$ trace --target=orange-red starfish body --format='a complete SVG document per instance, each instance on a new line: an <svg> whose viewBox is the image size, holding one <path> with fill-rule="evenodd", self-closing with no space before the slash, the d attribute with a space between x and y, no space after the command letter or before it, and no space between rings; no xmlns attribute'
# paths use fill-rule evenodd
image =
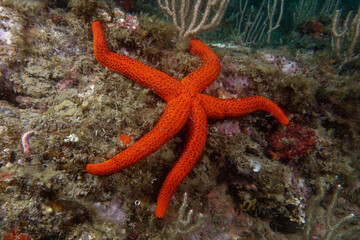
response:
<svg viewBox="0 0 360 240"><path fill-rule="evenodd" d="M216 119L231 117L237 117L261 110L269 113L277 119L282 125L287 125L289 121L280 108L269 99L262 97L249 97L238 99L220 99L202 94L200 93L216 79L220 71L220 63L218 57L203 43L195 38L191 39L190 50L192 54L200 56L203 62L201 67L184 78L180 82L166 74L131 58L113 53L109 50L99 20L92 23L93 32L94 54L99 63L113 71L118 72L153 91L167 102L167 106L162 116L153 129L139 140L123 151L107 161L97 164L87 164L86 171L95 175L106 175L115 173L128 167L158 150L164 144L178 133L186 124L188 128L187 137L184 149L175 165L164 181L157 200L156 217L163 218L170 200L173 194L183 180L190 172L202 154L205 145L207 133L207 118Z"/></svg>

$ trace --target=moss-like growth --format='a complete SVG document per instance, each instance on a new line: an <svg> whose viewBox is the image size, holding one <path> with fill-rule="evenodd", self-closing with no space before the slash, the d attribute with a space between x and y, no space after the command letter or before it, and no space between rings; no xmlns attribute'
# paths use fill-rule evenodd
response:
<svg viewBox="0 0 360 240"><path fill-rule="evenodd" d="M146 40L146 46L144 46L144 51L150 54L156 55L160 54L163 49L169 46L170 42L175 36L176 32L172 25L157 18L158 17L152 16L151 17L147 14L140 14L139 17L140 29L144 32L142 37Z"/></svg>
<svg viewBox="0 0 360 240"><path fill-rule="evenodd" d="M111 8L104 1L92 0L69 0L69 2L67 6L77 17L82 18L87 22L91 22L91 20L94 20L97 15L99 9L109 10Z"/></svg>
<svg viewBox="0 0 360 240"><path fill-rule="evenodd" d="M146 14L140 14L138 17L139 24L139 28L135 30L125 29L119 29L111 28L111 39L108 40L113 43L120 48L126 46L133 49L144 58L152 63L156 64L157 60L162 57L166 51L171 45L171 39L175 36L175 32L171 24L169 24L155 17L150 17Z"/></svg>

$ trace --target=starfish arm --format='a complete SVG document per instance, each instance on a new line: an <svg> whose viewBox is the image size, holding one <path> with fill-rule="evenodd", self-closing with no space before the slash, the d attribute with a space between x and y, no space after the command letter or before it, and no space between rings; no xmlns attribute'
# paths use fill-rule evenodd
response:
<svg viewBox="0 0 360 240"><path fill-rule="evenodd" d="M258 96L252 97L247 97L239 99L220 99L202 94L197 94L201 100L201 104L209 118L218 119L229 117L237 117L241 116L257 111L264 111L269 113L279 121L282 125L288 125L289 121L282 110L273 102L267 98Z"/></svg>
<svg viewBox="0 0 360 240"><path fill-rule="evenodd" d="M189 49L192 54L200 56L200 57L203 62L202 66L200 68L186 76L181 82L184 85L189 87L196 92L201 92L213 82L218 76L220 72L221 68L220 62L217 56L207 45L203 43L199 40L193 37L191 40Z"/></svg>
<svg viewBox="0 0 360 240"><path fill-rule="evenodd" d="M86 164L86 171L94 175L106 175L115 173L123 169L128 167L156 151L164 144L178 133L182 129L190 115L191 97L187 94L183 94L169 102L161 118L151 131L125 150L107 161L97 164Z"/></svg>
<svg viewBox="0 0 360 240"><path fill-rule="evenodd" d="M203 151L206 142L207 128L207 120L206 115L204 111L201 107L198 101L194 101L191 111L190 119L188 121L188 136L185 145L184 149L179 159L175 165L166 178L160 191L157 201L156 213L156 217L162 219L164 216L168 205L173 194L183 180L189 173L192 169L200 157Z"/></svg>
<svg viewBox="0 0 360 240"><path fill-rule="evenodd" d="M133 80L143 86L151 89L158 95L166 101L168 101L179 95L180 95L182 86L179 81L160 71L150 67L134 59L125 56L119 55L113 52L108 49L105 37L99 21L95 21L92 23L93 37L94 53L97 60L100 64L108 68L113 71L118 72L127 77Z"/></svg>

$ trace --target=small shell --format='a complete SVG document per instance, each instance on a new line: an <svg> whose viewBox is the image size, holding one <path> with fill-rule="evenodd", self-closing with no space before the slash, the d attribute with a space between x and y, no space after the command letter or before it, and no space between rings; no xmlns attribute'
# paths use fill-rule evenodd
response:
<svg viewBox="0 0 360 240"><path fill-rule="evenodd" d="M250 167L253 171L254 172L259 172L261 169L261 165L258 161L254 160L249 160L250 166Z"/></svg>

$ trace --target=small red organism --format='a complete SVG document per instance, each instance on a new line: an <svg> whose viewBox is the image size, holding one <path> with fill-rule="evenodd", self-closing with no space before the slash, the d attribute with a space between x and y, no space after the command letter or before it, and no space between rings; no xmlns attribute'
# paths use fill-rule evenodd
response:
<svg viewBox="0 0 360 240"><path fill-rule="evenodd" d="M131 136L127 135L123 135L119 137L119 139L123 145L124 146L126 146L131 143Z"/></svg>
<svg viewBox="0 0 360 240"><path fill-rule="evenodd" d="M8 232L8 235L4 236L3 240L31 240L31 238L30 237L17 232L16 230L12 230Z"/></svg>
<svg viewBox="0 0 360 240"><path fill-rule="evenodd" d="M327 29L323 23L318 19L316 20L314 20L306 22L304 25L300 26L299 27L299 28L303 33L311 35L314 38L316 38L325 34L327 35Z"/></svg>
<svg viewBox="0 0 360 240"><path fill-rule="evenodd" d="M324 34L325 28L323 24L317 20L318 21L313 22L311 25L310 30L313 36L315 37L321 35L323 32Z"/></svg>
<svg viewBox="0 0 360 240"><path fill-rule="evenodd" d="M271 135L268 139L269 146L267 150L273 158L273 160L279 160L288 161L297 156L301 156L302 155L311 153L315 148L317 143L315 137L315 132L312 130L308 130L304 129L299 125L293 125L287 127L284 131L280 130Z"/></svg>

